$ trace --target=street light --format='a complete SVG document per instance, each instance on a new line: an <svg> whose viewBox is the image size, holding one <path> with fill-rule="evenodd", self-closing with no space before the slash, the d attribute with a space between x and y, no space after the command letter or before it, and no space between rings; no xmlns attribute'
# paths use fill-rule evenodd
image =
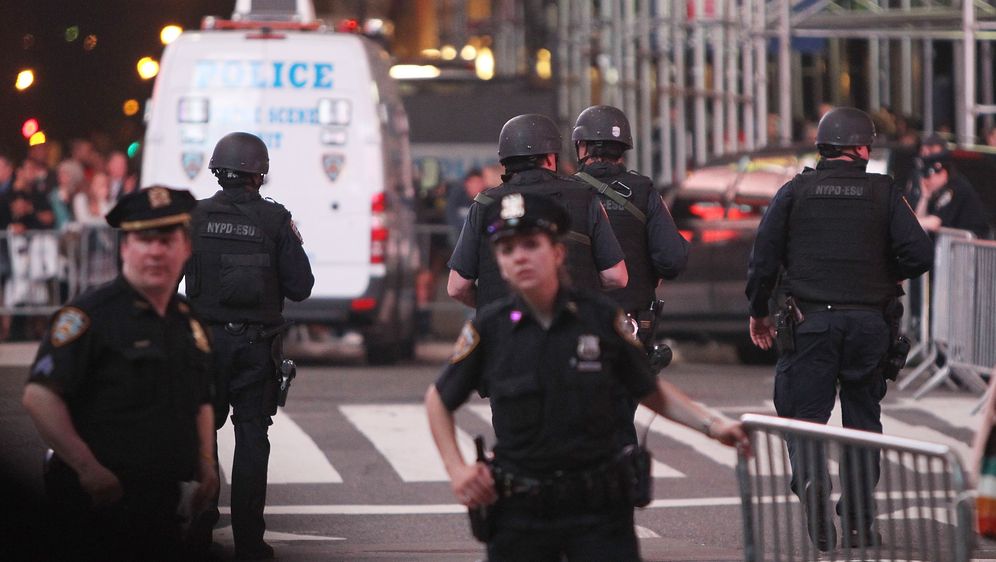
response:
<svg viewBox="0 0 996 562"><path fill-rule="evenodd" d="M133 116L138 113L140 107L138 101L134 99L129 99L124 102L122 109L125 116Z"/></svg>
<svg viewBox="0 0 996 562"><path fill-rule="evenodd" d="M144 80L148 80L155 77L159 71L159 63L150 57L143 57L138 62L136 66L139 76Z"/></svg>
<svg viewBox="0 0 996 562"><path fill-rule="evenodd" d="M29 69L26 69L19 72L16 78L15 87L18 91L22 91L30 87L34 81L34 75L33 71Z"/></svg>
<svg viewBox="0 0 996 562"><path fill-rule="evenodd" d="M183 30L180 26L172 24L162 27L160 34L160 39L163 45L167 45L169 44L179 37Z"/></svg>

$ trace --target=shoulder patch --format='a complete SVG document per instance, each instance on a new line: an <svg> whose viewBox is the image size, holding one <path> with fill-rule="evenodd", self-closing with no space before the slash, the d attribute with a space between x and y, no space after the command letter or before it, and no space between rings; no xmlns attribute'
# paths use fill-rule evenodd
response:
<svg viewBox="0 0 996 562"><path fill-rule="evenodd" d="M636 336L634 327L629 318L622 310L618 310L613 324L616 331L622 339L638 348L642 349L643 345Z"/></svg>
<svg viewBox="0 0 996 562"><path fill-rule="evenodd" d="M467 321L464 325L456 342L450 361L451 364L458 363L470 355L479 343L480 339L478 334L471 321Z"/></svg>
<svg viewBox="0 0 996 562"><path fill-rule="evenodd" d="M90 324L90 320L87 314L81 309L74 307L65 307L58 312L52 323L50 331L50 340L53 346L60 347L69 343L75 340L85 333Z"/></svg>
<svg viewBox="0 0 996 562"><path fill-rule="evenodd" d="M303 243L303 238L296 226L296 225L292 218L289 222L289 223L291 230L302 245Z"/></svg>
<svg viewBox="0 0 996 562"><path fill-rule="evenodd" d="M197 349L204 353L211 353L211 348L207 336L201 324L195 318L189 318L190 327Z"/></svg>

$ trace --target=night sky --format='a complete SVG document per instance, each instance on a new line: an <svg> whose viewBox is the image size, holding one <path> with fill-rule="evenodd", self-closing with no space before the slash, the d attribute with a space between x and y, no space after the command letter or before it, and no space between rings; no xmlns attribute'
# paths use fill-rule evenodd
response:
<svg viewBox="0 0 996 562"><path fill-rule="evenodd" d="M187 29L197 29L204 15L230 16L235 0L0 0L0 145L18 157L23 156L27 143L19 132L25 119L35 116L48 138L65 142L100 130L108 134L115 148L123 149L142 135L142 112L126 118L121 110L124 101L133 97L143 105L152 92L153 80L144 81L137 74L136 63L143 55L159 59L163 49L159 36L160 28L173 22ZM26 68L35 70L35 83L27 91L19 92L14 88L17 72ZM75 41L67 42L66 29L75 25L80 29ZM96 47L89 51L84 49L85 38L91 34L97 37ZM28 49L24 38L28 33L35 38Z"/></svg>

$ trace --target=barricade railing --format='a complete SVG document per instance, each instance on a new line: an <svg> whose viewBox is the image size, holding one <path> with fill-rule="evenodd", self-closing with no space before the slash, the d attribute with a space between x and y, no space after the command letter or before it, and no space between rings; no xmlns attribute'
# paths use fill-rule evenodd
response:
<svg viewBox="0 0 996 562"><path fill-rule="evenodd" d="M918 398L938 385L950 380L952 374L951 367L946 363L938 368L936 364L939 356L947 354L952 325L954 309L972 305L971 301L958 294L956 290L964 280L965 273L960 267L962 263L953 264L953 243L975 240L971 231L943 228L936 234L934 265L929 276L921 277L920 306L920 338L914 356L923 356L918 364L907 372L899 381L898 388L903 390L926 373L933 373L929 380L917 390L914 396ZM960 256L958 260L965 260L965 256ZM972 379L969 384L975 385Z"/></svg>
<svg viewBox="0 0 996 562"><path fill-rule="evenodd" d="M458 234L448 225L444 224L416 224L415 229L415 234L423 271L429 272L434 278L434 285L428 295L423 296L419 305L421 308L433 311L452 312L462 311L464 306L448 297L445 292L449 270L446 264L450 257Z"/></svg>
<svg viewBox="0 0 996 562"><path fill-rule="evenodd" d="M118 271L116 231L106 226L73 225L62 230L31 230L20 232L9 230L0 233L0 316L49 315L68 300L91 287L113 279Z"/></svg>
<svg viewBox="0 0 996 562"><path fill-rule="evenodd" d="M947 446L885 435L749 413L741 418L753 444L754 459L739 455L737 473L740 486L745 562L791 562L805 560L899 560L927 562L969 562L974 542L972 499L960 457ZM839 505L842 516L835 516L833 504L840 500L840 493L829 493L830 501L818 502L814 484L805 488L814 521L821 507L824 520L835 529L825 526L823 535L828 552L820 552L809 535L807 509L792 488L792 466L786 443L793 443L797 470L813 475L813 482L824 482L828 490L867 490L847 497ZM879 479L875 478L876 459L880 459ZM858 533L856 539L847 539L853 529ZM862 499L873 498L868 510ZM874 519L869 528L866 512Z"/></svg>

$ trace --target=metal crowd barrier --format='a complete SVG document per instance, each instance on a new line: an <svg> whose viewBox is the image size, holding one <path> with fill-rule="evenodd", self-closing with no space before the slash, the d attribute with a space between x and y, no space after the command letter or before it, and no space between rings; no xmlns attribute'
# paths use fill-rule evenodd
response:
<svg viewBox="0 0 996 562"><path fill-rule="evenodd" d="M109 227L73 225L63 230L33 230L17 233L8 230L0 233L0 314L5 316L50 314L67 301L89 288L113 279L118 271L117 233Z"/></svg>
<svg viewBox="0 0 996 562"><path fill-rule="evenodd" d="M737 469L741 498L745 562L791 562L805 560L902 560L924 562L969 562L974 540L972 498L960 459L949 447L920 441L769 416L746 414L741 419L752 441L755 455L751 460L740 454ZM850 530L867 528L858 510L857 521L832 514L840 493L833 493L825 504L824 516L835 524L838 538L828 552L820 552L809 538L805 508L791 489L791 470L786 444L792 440L798 453L797 466L814 474L828 470L831 489L866 486L873 491L875 519L872 534L881 533L879 544L864 547L865 541L843 542ZM872 481L875 454L881 454L881 472L877 484Z"/></svg>
<svg viewBox="0 0 996 562"><path fill-rule="evenodd" d="M920 333L917 346L911 352L911 360L921 356L920 362L900 379L898 389L905 389L925 374L931 373L930 378L915 391L914 398L919 398L939 385L945 383L951 384L954 377L966 385L984 391L987 386L978 373L989 370L993 363L983 364L970 362L983 359L972 354L975 348L971 341L979 333L993 334L993 326L983 318L976 318L983 299L991 299L994 291L992 270L978 271L978 275L989 275L976 279L975 249L989 243L974 240L972 232L942 228L937 235L935 249L935 263L930 275L922 277L920 309ZM940 355L947 357L942 367L935 364ZM952 354L957 359L952 362Z"/></svg>

